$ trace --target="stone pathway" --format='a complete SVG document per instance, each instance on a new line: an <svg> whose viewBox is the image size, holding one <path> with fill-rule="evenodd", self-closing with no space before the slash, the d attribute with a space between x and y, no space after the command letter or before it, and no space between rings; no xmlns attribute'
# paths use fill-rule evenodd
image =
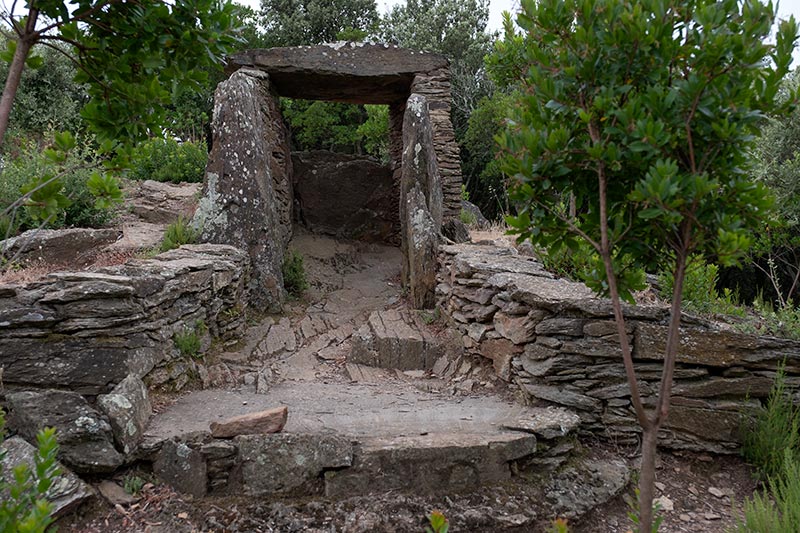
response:
<svg viewBox="0 0 800 533"><path fill-rule="evenodd" d="M305 496L322 492L328 497L345 498L386 491L441 492L470 490L482 485L506 482L525 471L537 476L563 464L572 448L571 437L580 419L565 409L525 407L496 392L506 389L488 365L481 367L463 356L459 338L455 344L447 328L432 314L405 309L398 281L401 256L396 248L339 242L334 239L300 233L291 244L303 257L311 285L303 301L290 303L284 316L266 318L251 327L243 342L221 354L205 379L216 387L187 393L161 412L150 422L143 447L161 458L157 464L178 463L169 475L180 475L182 456L193 465L207 465L212 493L241 493L261 496L287 494ZM282 434L242 437L227 441L209 438L209 425L236 416L270 409L287 405L289 417ZM204 482L202 476L174 483L193 489ZM164 442L187 442L186 451L173 443L158 451ZM175 454L165 461L164 453Z"/></svg>

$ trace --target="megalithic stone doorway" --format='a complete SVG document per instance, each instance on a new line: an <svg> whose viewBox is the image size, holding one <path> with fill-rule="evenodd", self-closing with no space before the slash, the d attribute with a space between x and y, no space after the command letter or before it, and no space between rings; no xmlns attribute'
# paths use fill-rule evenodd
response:
<svg viewBox="0 0 800 533"><path fill-rule="evenodd" d="M212 124L212 143L203 192L193 223L201 230L201 242L230 244L249 251L252 267L250 284L252 305L268 311L279 311L285 299L281 267L292 232L293 209L292 164L288 132L280 113L278 96L363 104L389 105L390 160L397 206L396 221L403 255L402 278L415 308L432 308L435 303L435 275L437 248L443 236L452 240L463 240L466 232L460 224L461 171L450 115L450 87L448 63L444 57L382 44L338 43L334 44L245 51L228 58L229 78L217 86Z"/></svg>

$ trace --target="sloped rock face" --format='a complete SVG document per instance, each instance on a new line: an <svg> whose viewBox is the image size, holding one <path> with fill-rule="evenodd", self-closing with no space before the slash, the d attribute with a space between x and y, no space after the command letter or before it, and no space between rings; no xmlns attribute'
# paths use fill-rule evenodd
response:
<svg viewBox="0 0 800 533"><path fill-rule="evenodd" d="M47 427L55 427L59 448L59 459L78 473L104 473L113 471L123 463L123 457L115 449L110 425L102 415L92 408L84 398L78 394L64 391L47 390L39 392L30 391L14 393L7 396L7 401L11 412L9 418L9 428L17 432L29 442L36 442L36 433Z"/></svg>
<svg viewBox="0 0 800 533"><path fill-rule="evenodd" d="M400 225L397 202L393 188L392 174L389 168L370 158L324 151L292 152L296 200L299 210L298 217L310 230L343 238L397 244L399 240Z"/></svg>
<svg viewBox="0 0 800 533"><path fill-rule="evenodd" d="M201 242L228 244L247 250L252 263L251 296L254 304L266 310L277 311L281 309L284 297L283 281L281 269L286 248L291 235L293 195L291 178L292 166L287 134L268 75L258 71L241 69L217 87L212 125L213 140L202 196L193 222L201 231Z"/></svg>

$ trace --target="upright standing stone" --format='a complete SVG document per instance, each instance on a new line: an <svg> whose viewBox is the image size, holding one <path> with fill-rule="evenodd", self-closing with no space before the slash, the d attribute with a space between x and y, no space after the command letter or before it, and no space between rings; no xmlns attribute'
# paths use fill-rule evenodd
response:
<svg viewBox="0 0 800 533"><path fill-rule="evenodd" d="M442 197L441 180L433 144L433 132L426 97L412 93L407 102L403 128L403 160L400 190L400 214L404 229L401 236L401 249L403 253L402 278L404 284L412 294L413 305L417 308L431 308L435 300L435 275L438 238L442 224Z"/></svg>
<svg viewBox="0 0 800 533"><path fill-rule="evenodd" d="M251 284L252 305L275 312L281 308L284 296L281 268L286 247L291 236L292 205L291 160L287 132L280 115L276 96L272 90L268 74L255 70L241 69L217 87L212 125L213 139L202 197L195 215L194 224L201 229L201 241L237 246L248 251L252 263Z"/></svg>

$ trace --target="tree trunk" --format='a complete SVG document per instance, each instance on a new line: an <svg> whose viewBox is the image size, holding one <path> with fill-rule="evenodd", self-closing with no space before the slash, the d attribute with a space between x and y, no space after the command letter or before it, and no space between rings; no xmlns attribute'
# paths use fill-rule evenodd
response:
<svg viewBox="0 0 800 533"><path fill-rule="evenodd" d="M655 466L657 451L657 443L659 427L655 424L643 429L642 448L642 456L639 481L639 512L640 514L639 533L651 533L653 520L653 506L655 482Z"/></svg>
<svg viewBox="0 0 800 533"><path fill-rule="evenodd" d="M0 147L2 147L5 135L8 128L10 116L16 94L20 83L23 70L29 53L38 36L35 30L35 27L38 16L38 10L31 7L26 23L26 25L19 37L11 65L10 65L6 82L0 101Z"/></svg>

